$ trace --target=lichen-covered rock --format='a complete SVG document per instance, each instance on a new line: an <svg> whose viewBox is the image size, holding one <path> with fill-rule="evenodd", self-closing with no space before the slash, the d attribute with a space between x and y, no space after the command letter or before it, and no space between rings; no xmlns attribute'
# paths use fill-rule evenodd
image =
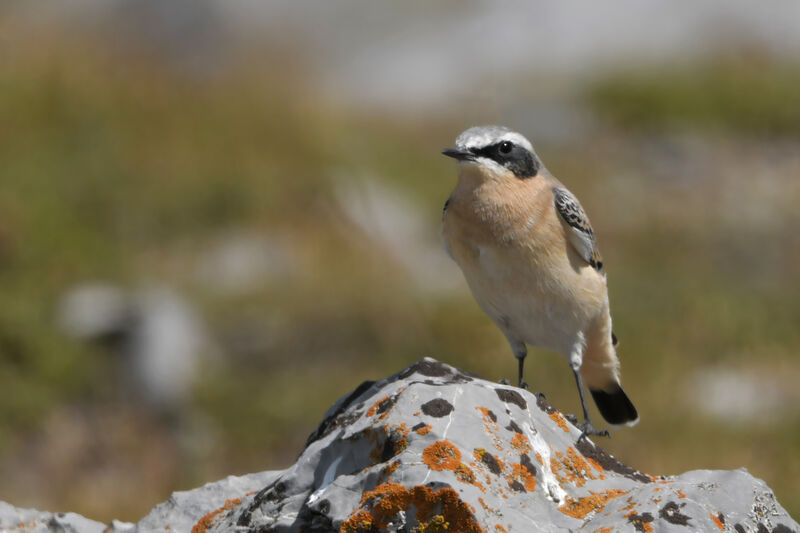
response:
<svg viewBox="0 0 800 533"><path fill-rule="evenodd" d="M541 398L523 390L486 381L428 358L387 379L365 383L333 405L310 438L296 463L286 470L230 478L190 491L176 494L137 524L111 523L106 532L161 531L201 533L230 531L271 532L450 532L623 531L800 533L800 527L778 503L768 487L744 471L695 471L672 477L652 477L620 463L586 438L578 442L579 431ZM74 516L67 527L51 522L52 514L28 515L20 531L41 531L52 523L57 531L97 532L99 524ZM0 505L0 529L11 526Z"/></svg>
<svg viewBox="0 0 800 533"><path fill-rule="evenodd" d="M778 503L768 487L744 471L696 471L673 477L652 477L622 464L587 439L577 442L580 432L544 400L526 391L486 381L428 358L381 382L368 382L336 403L310 438L296 464L275 476L272 482L236 506L222 511L208 531L340 531L346 533L377 531L459 531L463 532L544 531L675 531L798 532L798 526Z"/></svg>
<svg viewBox="0 0 800 533"><path fill-rule="evenodd" d="M165 502L158 505L132 529L118 527L113 530L118 532L129 531L164 531L179 532L201 531L220 520L223 513L227 510L236 508L247 495L251 495L272 482L281 472L274 471L240 476L231 476L190 491L176 492Z"/></svg>

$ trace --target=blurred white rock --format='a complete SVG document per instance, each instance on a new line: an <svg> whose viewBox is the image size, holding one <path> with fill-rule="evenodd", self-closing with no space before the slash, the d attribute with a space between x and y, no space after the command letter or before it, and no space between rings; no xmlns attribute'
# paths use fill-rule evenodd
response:
<svg viewBox="0 0 800 533"><path fill-rule="evenodd" d="M72 337L92 342L107 342L123 361L122 386L135 400L144 402L144 406L158 411L169 412L176 410L188 399L202 357L211 353L212 344L201 321L187 303L173 290L162 286L130 291L106 283L90 282L75 286L64 295L58 307L57 320L63 331Z"/></svg>
<svg viewBox="0 0 800 533"><path fill-rule="evenodd" d="M79 285L71 289L62 297L57 314L59 325L63 331L72 337L86 339L97 339L115 335L123 329L130 327L129 323L132 319L132 312L128 294L119 287L108 284L93 282Z"/></svg>
<svg viewBox="0 0 800 533"><path fill-rule="evenodd" d="M688 400L693 409L697 409L707 416L724 423L736 425L769 424L777 422L787 414L796 404L778 376L770 376L767 372L748 369L742 369L719 366L712 366L697 370L688 382Z"/></svg>

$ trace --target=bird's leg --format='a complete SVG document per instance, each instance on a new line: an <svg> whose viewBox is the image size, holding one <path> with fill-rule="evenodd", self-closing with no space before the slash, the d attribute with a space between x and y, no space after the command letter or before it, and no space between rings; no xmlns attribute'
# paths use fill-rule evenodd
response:
<svg viewBox="0 0 800 533"><path fill-rule="evenodd" d="M518 387L528 390L529 386L523 379L523 375L524 361L527 355L527 348L525 343L517 341L511 341L511 347L514 354L518 361Z"/></svg>
<svg viewBox="0 0 800 533"><path fill-rule="evenodd" d="M529 386L523 379L523 374L524 358L520 358L518 361L518 387L528 390Z"/></svg>
<svg viewBox="0 0 800 533"><path fill-rule="evenodd" d="M584 393L582 379L580 375L580 369L573 367L573 371L578 389L583 412L584 422L576 425L582 432L577 441L580 441L584 438L589 435L605 436L606 437L610 436L608 430L600 430L596 429L590 419Z"/></svg>

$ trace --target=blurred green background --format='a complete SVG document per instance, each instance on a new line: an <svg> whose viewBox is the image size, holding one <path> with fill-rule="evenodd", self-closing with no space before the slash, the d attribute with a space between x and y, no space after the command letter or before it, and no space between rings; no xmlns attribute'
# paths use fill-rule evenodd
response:
<svg viewBox="0 0 800 533"><path fill-rule="evenodd" d="M797 6L782 1L770 4L785 15L751 13L743 2L704 4L666 20L655 2L622 2L619 7L478 2L379 6L353 1L331 4L287 2L132 2L80 2L61 7L10 3L0 9L0 499L21 506L135 521L172 492L234 474L287 467L331 403L366 379L379 379L428 355L494 380L515 375L516 364L504 339L474 303L459 273L438 245L441 208L455 182L455 165L439 154L465 127L501 122L529 136L548 168L578 195L594 223L607 267L613 316L626 388L642 414L639 426L615 432L601 445L623 461L652 475L744 467L767 482L793 517L800 517L800 361L800 74ZM571 375L561 357L534 349L526 366L528 382L566 413L580 410Z"/></svg>

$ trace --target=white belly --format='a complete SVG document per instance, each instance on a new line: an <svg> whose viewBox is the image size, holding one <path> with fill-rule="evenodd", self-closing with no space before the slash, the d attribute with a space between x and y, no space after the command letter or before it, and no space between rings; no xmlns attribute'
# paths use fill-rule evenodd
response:
<svg viewBox="0 0 800 533"><path fill-rule="evenodd" d="M478 247L477 261L459 263L469 286L478 303L510 340L515 340L561 353L568 357L597 310L590 308L577 293L585 283L581 271L576 271L567 265L564 269L551 264L544 265L530 258L524 251L511 248Z"/></svg>

